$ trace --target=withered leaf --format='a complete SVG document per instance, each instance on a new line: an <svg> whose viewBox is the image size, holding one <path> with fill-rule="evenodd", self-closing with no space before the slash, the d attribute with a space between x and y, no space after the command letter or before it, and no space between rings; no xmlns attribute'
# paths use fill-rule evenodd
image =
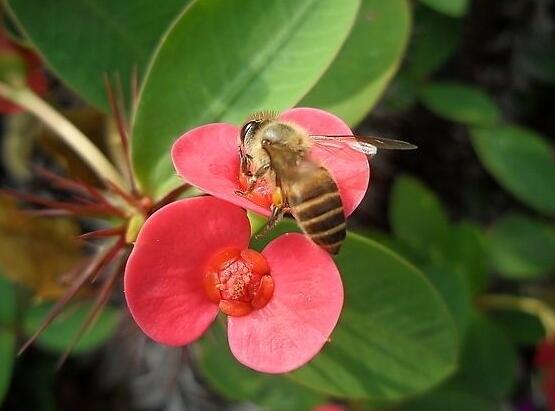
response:
<svg viewBox="0 0 555 411"><path fill-rule="evenodd" d="M54 299L60 296L64 290L64 284L71 278L65 278L77 264L83 256L83 247L75 238L79 233L79 228L76 222L68 218L47 218L28 215L18 209L15 201L5 196L0 196L0 266L2 274L13 281L29 287L39 298L48 299Z"/></svg>

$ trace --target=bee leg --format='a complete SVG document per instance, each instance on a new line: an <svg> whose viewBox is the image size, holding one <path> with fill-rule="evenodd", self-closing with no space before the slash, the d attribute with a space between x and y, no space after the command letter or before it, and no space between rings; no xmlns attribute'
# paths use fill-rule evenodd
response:
<svg viewBox="0 0 555 411"><path fill-rule="evenodd" d="M255 235L255 238L258 239L268 234L282 219L285 213L285 207L282 205L277 205L271 204L271 215L265 225L260 231L260 232Z"/></svg>
<svg viewBox="0 0 555 411"><path fill-rule="evenodd" d="M243 148L239 147L240 157L240 167L242 174L248 177L252 177L252 173L250 170L250 166L252 158L249 154L244 154L242 149Z"/></svg>
<svg viewBox="0 0 555 411"><path fill-rule="evenodd" d="M238 190L235 191L236 194L244 196L250 194L254 189L258 180L264 176L270 169L270 165L269 163L262 166L252 175L252 173L246 174L249 178L247 187L244 191Z"/></svg>

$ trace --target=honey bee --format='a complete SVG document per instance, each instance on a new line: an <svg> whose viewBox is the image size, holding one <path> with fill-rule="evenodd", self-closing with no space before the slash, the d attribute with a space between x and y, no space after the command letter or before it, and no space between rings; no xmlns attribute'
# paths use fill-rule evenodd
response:
<svg viewBox="0 0 555 411"><path fill-rule="evenodd" d="M272 193L271 215L260 236L274 227L286 213L291 213L302 230L311 240L331 254L337 254L346 236L346 222L342 202L337 185L326 168L321 166L307 156L310 150L316 143L332 150L347 146L351 149L371 156L376 154L377 149L416 149L414 145L403 141L372 137L345 135L310 135L306 131L294 124L277 120L277 112L260 112L251 115L241 128L239 138L239 152L241 163L241 172L248 182L244 190L236 193L248 197L261 180L268 184Z"/></svg>

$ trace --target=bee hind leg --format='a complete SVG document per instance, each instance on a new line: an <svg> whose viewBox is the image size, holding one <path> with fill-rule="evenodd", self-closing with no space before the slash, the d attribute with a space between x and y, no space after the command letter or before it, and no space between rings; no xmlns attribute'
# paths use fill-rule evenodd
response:
<svg viewBox="0 0 555 411"><path fill-rule="evenodd" d="M287 210L287 208L282 205L271 205L271 215L270 217L264 226L260 231L260 232L255 235L255 239L258 239L268 234L283 218Z"/></svg>

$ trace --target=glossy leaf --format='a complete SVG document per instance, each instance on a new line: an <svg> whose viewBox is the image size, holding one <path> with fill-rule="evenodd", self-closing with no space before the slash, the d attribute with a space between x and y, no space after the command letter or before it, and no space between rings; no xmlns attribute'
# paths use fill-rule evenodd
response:
<svg viewBox="0 0 555 411"><path fill-rule="evenodd" d="M411 401L397 409L397 411L483 411L501 411L501 406L478 396L471 394L454 390L439 389L438 391L433 391L418 399Z"/></svg>
<svg viewBox="0 0 555 411"><path fill-rule="evenodd" d="M431 387L443 379L454 369L457 349L457 338L453 323L441 298L425 279L420 272L393 253L373 242L351 233L337 258L344 283L347 298L339 325L332 335L331 342L316 359L303 368L293 373L292 378L311 387L339 397L356 397L387 401L395 401ZM426 364L426 369L422 370L421 364Z"/></svg>
<svg viewBox="0 0 555 411"><path fill-rule="evenodd" d="M159 190L174 174L169 155L171 144L182 133L199 125L218 121L240 123L252 112L267 109L283 110L296 104L318 80L335 57L353 24L360 0L346 0L339 3L333 0L265 0L263 8L257 0L205 0L195 2L175 23L164 39L147 74L133 128L133 161L139 180L146 191L152 193Z"/></svg>
<svg viewBox="0 0 555 411"><path fill-rule="evenodd" d="M531 279L541 277L548 273L555 268L555 229L544 223L524 215L514 214L508 214L496 221L487 238L489 256L494 269L502 275L514 279Z"/></svg>
<svg viewBox="0 0 555 411"><path fill-rule="evenodd" d="M439 200L433 192L418 180L408 176L402 176L395 181L392 191L389 210L389 218L392 229L397 238L403 241L408 245L428 256L437 257L448 235L449 229L447 216Z"/></svg>
<svg viewBox="0 0 555 411"><path fill-rule="evenodd" d="M460 336L464 335L469 318L471 306L470 292L468 286L462 273L444 266L434 265L425 265L420 267L422 271L431 282L442 297L450 312L457 326Z"/></svg>
<svg viewBox="0 0 555 411"><path fill-rule="evenodd" d="M8 4L19 23L51 67L63 80L81 96L94 105L107 110L108 106L103 78L105 72L113 79L120 75L122 83L127 89L131 82L132 72L136 69L141 76L158 41L168 26L177 15L190 1L186 0L165 0L152 7L152 2L148 0L123 1L99 0L57 0L55 6L47 7L39 0L10 0Z"/></svg>
<svg viewBox="0 0 555 411"><path fill-rule="evenodd" d="M517 355L513 345L501 328L481 314L475 313L472 317L462 348L460 367L453 379L449 382L448 386L463 389L469 393L494 400L504 400L510 393L516 380Z"/></svg>
<svg viewBox="0 0 555 411"><path fill-rule="evenodd" d="M0 406L9 388L10 384L15 353L15 336L12 331L6 329L0 328Z"/></svg>
<svg viewBox="0 0 555 411"><path fill-rule="evenodd" d="M507 310L491 311L491 318L499 326L504 329L505 333L509 336L514 343L520 346L528 347L528 348L537 346L541 340L545 339L545 331L541 322L537 316L520 311Z"/></svg>
<svg viewBox="0 0 555 411"><path fill-rule="evenodd" d="M555 159L553 155L553 149L544 137L528 129L514 126L499 126L501 127L479 128L471 129L471 136L474 147L482 163L498 182L502 186L522 202L537 210L555 216L555 191L553 184L555 180Z"/></svg>
<svg viewBox="0 0 555 411"><path fill-rule="evenodd" d="M388 88L383 100L384 106L394 111L405 112L411 109L417 100L417 92L418 84L407 74L406 70L402 70L394 77Z"/></svg>
<svg viewBox="0 0 555 411"><path fill-rule="evenodd" d="M352 231L361 236L369 239L374 241L400 255L410 260L414 255L408 247L400 241L388 233L379 230L365 229L356 229Z"/></svg>
<svg viewBox="0 0 555 411"><path fill-rule="evenodd" d="M421 97L422 101L427 108L440 116L456 122L474 126L490 126L499 122L501 114L494 101L482 90L476 87L457 83L437 82L426 86L421 92Z"/></svg>
<svg viewBox="0 0 555 411"><path fill-rule="evenodd" d="M360 122L377 101L399 66L408 38L410 26L410 15L409 6L406 0L362 0L355 24L341 51L331 66L317 84L301 101L300 106L317 107L333 113L340 117L353 127Z"/></svg>
<svg viewBox="0 0 555 411"><path fill-rule="evenodd" d="M419 271L391 251L370 240L350 232L336 260L344 283L346 300L339 323L331 337L331 341L316 358L306 366L290 374L294 380L316 390L338 397L360 398L386 402L396 401L429 388L444 379L454 370L458 344L457 335L453 321L442 299ZM293 222L286 222L275 229L271 236L297 229ZM256 241L255 245L260 247L264 241ZM421 364L427 364L424 370Z"/></svg>
<svg viewBox="0 0 555 411"><path fill-rule="evenodd" d="M16 292L15 287L3 276L2 270L0 270L0 328L3 326L13 326L16 318L17 310Z"/></svg>
<svg viewBox="0 0 555 411"><path fill-rule="evenodd" d="M323 402L323 398L314 392L297 384L282 376L273 376L255 372L241 365L231 354L223 326L216 323L197 345L199 356L198 365L204 377L211 387L227 398L234 401L247 401L255 403L266 409L279 411L300 410L310 410L319 403Z"/></svg>
<svg viewBox="0 0 555 411"><path fill-rule="evenodd" d="M414 28L409 48L407 52L404 72L414 80L419 80L427 77L441 67L449 58L455 50L460 36L460 29L461 25L459 20L455 19L434 11L426 7L416 7L414 15Z"/></svg>
<svg viewBox="0 0 555 411"><path fill-rule="evenodd" d="M424 4L437 11L453 17L459 17L465 14L470 4L470 0L419 0Z"/></svg>
<svg viewBox="0 0 555 411"><path fill-rule="evenodd" d="M490 281L490 274L486 256L484 236L479 226L470 222L461 222L452 226L450 232L449 239L445 246L443 258L445 263L456 272L461 274L466 280L467 286L473 296L486 290Z"/></svg>
<svg viewBox="0 0 555 411"><path fill-rule="evenodd" d="M43 348L58 353L62 352L68 347L86 319L92 304L86 303L75 303L68 306L37 339L37 344ZM95 323L93 327L83 335L72 351L72 353L77 354L83 353L96 348L105 342L113 335L116 330L120 320L120 311L112 307L106 307ZM24 320L24 331L29 337L36 331L47 314L53 305L45 303L31 307L27 310Z"/></svg>
<svg viewBox="0 0 555 411"><path fill-rule="evenodd" d="M4 275L11 280L30 288L37 296L49 299L58 297L63 293L64 288L61 282L61 277L69 272L82 257L82 245L75 240L75 236L79 233L79 229L75 221L65 218L50 219L32 216L22 213L11 199L0 196L0 260L0 267Z"/></svg>

